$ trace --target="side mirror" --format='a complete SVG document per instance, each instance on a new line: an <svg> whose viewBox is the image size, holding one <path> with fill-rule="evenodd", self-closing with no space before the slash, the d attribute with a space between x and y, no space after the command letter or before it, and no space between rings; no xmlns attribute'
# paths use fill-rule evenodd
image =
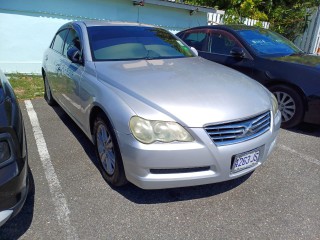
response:
<svg viewBox="0 0 320 240"><path fill-rule="evenodd" d="M82 61L80 51L78 48L74 47L70 48L67 52L67 56L69 60L73 63L83 64L82 63Z"/></svg>
<svg viewBox="0 0 320 240"><path fill-rule="evenodd" d="M233 57L238 58L243 58L245 57L245 53L243 48L237 47L235 47L231 49L230 53Z"/></svg>
<svg viewBox="0 0 320 240"><path fill-rule="evenodd" d="M194 47L190 47L190 48L195 55L198 56L198 52Z"/></svg>

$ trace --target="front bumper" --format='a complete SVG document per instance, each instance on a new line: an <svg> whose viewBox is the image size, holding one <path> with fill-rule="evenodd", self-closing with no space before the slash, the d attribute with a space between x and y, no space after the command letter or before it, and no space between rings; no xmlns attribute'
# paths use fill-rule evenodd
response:
<svg viewBox="0 0 320 240"><path fill-rule="evenodd" d="M0 168L0 227L7 221L16 215L20 211L23 206L27 196L28 190L28 172L27 155L24 159L20 159L12 161L12 162L5 166Z"/></svg>
<svg viewBox="0 0 320 240"><path fill-rule="evenodd" d="M253 139L236 144L218 147L210 139L204 129L200 128L195 128L189 129L197 139L193 142L189 143L165 143L143 144L135 140L133 136L117 132L126 176L129 181L141 188L146 189L156 189L182 187L207 184L225 181L240 177L252 171L263 163L274 149L281 122L281 115L279 111L272 123L269 131ZM232 159L234 155L252 150L262 146L263 150L259 162L254 166L236 173L231 172Z"/></svg>

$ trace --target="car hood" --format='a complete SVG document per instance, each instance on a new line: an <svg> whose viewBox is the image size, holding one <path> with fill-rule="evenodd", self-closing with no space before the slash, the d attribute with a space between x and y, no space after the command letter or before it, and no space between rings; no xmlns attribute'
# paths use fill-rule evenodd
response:
<svg viewBox="0 0 320 240"><path fill-rule="evenodd" d="M298 54L300 55L284 56L280 57L276 57L272 58L274 60L284 62L297 64L302 65L309 67L316 68L319 70L320 70L320 56L307 54Z"/></svg>
<svg viewBox="0 0 320 240"><path fill-rule="evenodd" d="M178 122L183 125L191 127L202 127L207 124L236 120L254 115L270 109L270 93L258 83L242 74L224 66L196 57L191 58L170 59L162 60L149 60L109 62L97 62L96 66L98 79L113 87L117 94L125 101L137 115L148 119L159 120L173 120Z"/></svg>

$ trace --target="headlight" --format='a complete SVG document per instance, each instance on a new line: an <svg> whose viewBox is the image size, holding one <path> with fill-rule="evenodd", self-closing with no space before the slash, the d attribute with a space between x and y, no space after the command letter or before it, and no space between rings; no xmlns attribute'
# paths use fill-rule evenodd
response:
<svg viewBox="0 0 320 240"><path fill-rule="evenodd" d="M147 120L137 116L135 116L130 119L130 124L129 122L130 129L134 136L137 140L143 143L149 144L157 141L164 142L180 141L185 142L190 142L194 140L192 136L180 125L178 123L172 122L161 121L153 120Z"/></svg>
<svg viewBox="0 0 320 240"><path fill-rule="evenodd" d="M278 102L275 96L273 94L271 95L272 103L272 108L273 116L275 116L278 111Z"/></svg>
<svg viewBox="0 0 320 240"><path fill-rule="evenodd" d="M0 141L0 163L1 163L9 159L11 155L10 150L10 148L8 142L4 141Z"/></svg>

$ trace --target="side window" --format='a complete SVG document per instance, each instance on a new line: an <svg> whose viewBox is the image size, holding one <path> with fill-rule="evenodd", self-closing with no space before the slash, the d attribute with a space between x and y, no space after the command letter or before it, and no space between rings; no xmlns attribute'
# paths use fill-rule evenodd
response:
<svg viewBox="0 0 320 240"><path fill-rule="evenodd" d="M203 44L205 44L205 42L207 34L204 32L196 32L192 31L194 32L185 33L183 40L184 40L186 44L187 44L191 47L193 47L198 50L200 51L203 50Z"/></svg>
<svg viewBox="0 0 320 240"><path fill-rule="evenodd" d="M57 33L54 40L52 44L52 49L53 49L62 54L63 47L64 43L64 40L68 31L66 28L65 30L63 30Z"/></svg>
<svg viewBox="0 0 320 240"><path fill-rule="evenodd" d="M237 40L230 34L226 32L222 31L214 31L211 33L210 42L210 47L209 52L219 54L226 55L230 55L230 52L232 48L237 47L241 47Z"/></svg>
<svg viewBox="0 0 320 240"><path fill-rule="evenodd" d="M70 29L70 30L67 36L66 41L64 46L63 55L67 56L67 52L70 48L75 47L81 50L81 45L79 37L77 33L74 29Z"/></svg>

